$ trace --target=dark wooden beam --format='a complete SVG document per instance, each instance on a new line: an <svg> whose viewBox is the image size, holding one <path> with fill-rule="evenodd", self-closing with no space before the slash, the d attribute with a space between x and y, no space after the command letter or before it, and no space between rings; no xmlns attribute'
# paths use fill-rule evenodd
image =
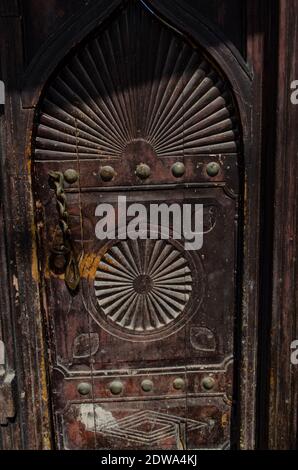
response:
<svg viewBox="0 0 298 470"><path fill-rule="evenodd" d="M16 416L7 426L1 428L2 446L7 449L34 449L49 448L50 442L46 372L45 366L46 356L41 317L37 260L35 246L35 235L34 212L31 186L30 147L26 141L26 131L30 110L24 111L21 106L20 93L20 81L23 71L22 43L23 45L21 19L17 17L0 18L0 32L1 48L0 52L1 78L6 86L6 99L2 124L1 193L1 237L1 280L5 283L2 287L1 313L2 339L6 343L10 365L16 372L16 385L15 394Z"/></svg>
<svg viewBox="0 0 298 470"><path fill-rule="evenodd" d="M291 104L291 82L298 79L298 55L297 51L298 35L298 9L296 0L279 0L279 41L278 54L279 64L277 93L278 97L277 109L275 173L274 192L274 218L273 278L270 383L269 444L271 449L297 449L298 374L298 366L291 364L291 341L298 339L298 300L297 291L298 284L297 267L298 245L297 206L298 184L298 105Z"/></svg>

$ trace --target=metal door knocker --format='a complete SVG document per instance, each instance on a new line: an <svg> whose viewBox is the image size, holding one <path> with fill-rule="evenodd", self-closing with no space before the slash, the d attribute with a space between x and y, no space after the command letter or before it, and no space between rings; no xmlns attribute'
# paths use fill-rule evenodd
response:
<svg viewBox="0 0 298 470"><path fill-rule="evenodd" d="M65 282L70 291L74 292L78 287L80 279L80 274L77 259L74 252L69 225L69 219L67 209L66 195L64 189L64 176L62 172L56 171L51 171L49 174L51 187L54 189L57 203L57 209L59 217L59 225L62 235L62 241L53 243L52 252L50 256L50 265L55 272L64 273L65 277Z"/></svg>

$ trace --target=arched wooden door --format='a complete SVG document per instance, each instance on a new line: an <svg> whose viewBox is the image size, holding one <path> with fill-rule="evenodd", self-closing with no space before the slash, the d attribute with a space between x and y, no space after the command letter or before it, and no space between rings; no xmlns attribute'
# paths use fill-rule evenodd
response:
<svg viewBox="0 0 298 470"><path fill-rule="evenodd" d="M155 15L141 1L129 1L66 56L43 92L36 115L33 169L39 233L39 254L44 296L43 301L50 356L50 389L57 447L64 449L175 449L226 448L230 446L233 405L238 399L234 382L235 345L234 334L238 319L237 305L239 186L239 166L242 148L241 125L227 79L199 47ZM96 209L99 204L117 205L119 196L126 196L127 204L141 203L148 209L153 204L204 206L203 247L196 250L185 250L184 240L177 240L171 227L169 239L162 239L163 221L149 228L157 237L131 239L128 234L117 239L99 240L94 233L99 219ZM130 216L123 228L129 226Z"/></svg>

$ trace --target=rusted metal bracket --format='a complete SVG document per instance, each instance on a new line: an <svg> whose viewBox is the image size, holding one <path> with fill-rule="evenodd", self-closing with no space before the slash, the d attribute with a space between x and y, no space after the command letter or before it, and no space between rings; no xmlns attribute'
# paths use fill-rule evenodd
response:
<svg viewBox="0 0 298 470"><path fill-rule="evenodd" d="M0 340L0 425L8 425L8 419L14 418L15 414L15 407L13 393L13 384L15 377L15 371L10 368L7 361L5 346L4 342Z"/></svg>
<svg viewBox="0 0 298 470"><path fill-rule="evenodd" d="M62 234L62 244L52 247L52 263L56 269L60 270L65 273L65 282L68 288L73 292L77 289L80 279L80 274L77 260L74 252L69 225L66 198L64 190L64 176L62 172L54 171L50 171L49 176L54 188L57 202L57 209L59 216L59 224Z"/></svg>

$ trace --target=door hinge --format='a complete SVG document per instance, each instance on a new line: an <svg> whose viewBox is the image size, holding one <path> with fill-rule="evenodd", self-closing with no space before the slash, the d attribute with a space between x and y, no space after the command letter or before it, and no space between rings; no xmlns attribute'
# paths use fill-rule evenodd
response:
<svg viewBox="0 0 298 470"><path fill-rule="evenodd" d="M4 342L0 340L0 425L8 425L8 419L15 417L15 406L14 402L13 385L15 377L15 371L10 368L7 361L6 351Z"/></svg>

